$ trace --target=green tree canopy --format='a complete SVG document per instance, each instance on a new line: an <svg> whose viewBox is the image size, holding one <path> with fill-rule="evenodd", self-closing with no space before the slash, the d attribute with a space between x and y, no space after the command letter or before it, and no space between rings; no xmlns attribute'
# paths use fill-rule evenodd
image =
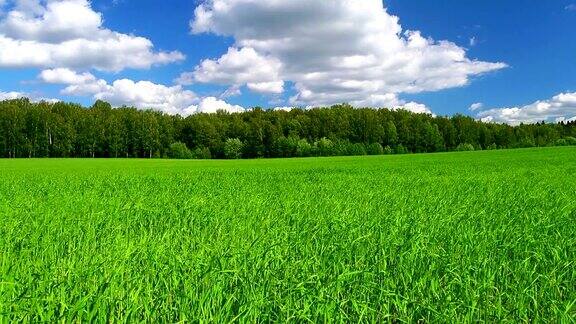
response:
<svg viewBox="0 0 576 324"><path fill-rule="evenodd" d="M558 145L576 145L576 121L562 122L555 124L538 123L514 126L482 122L463 115L448 117L412 113L406 110L368 109L356 109L346 104L304 110L278 111L255 109L241 113L194 114L185 118L149 110L140 110L130 107L115 108L103 101L97 101L89 108L70 103L31 102L27 99L0 101L0 157L11 158L34 157L91 157L138 158L170 157L174 154L172 143L185 144L194 158L238 158L353 155L360 154L380 154L380 146L384 152L402 153L436 152L462 150L465 143L476 149L495 149Z"/></svg>

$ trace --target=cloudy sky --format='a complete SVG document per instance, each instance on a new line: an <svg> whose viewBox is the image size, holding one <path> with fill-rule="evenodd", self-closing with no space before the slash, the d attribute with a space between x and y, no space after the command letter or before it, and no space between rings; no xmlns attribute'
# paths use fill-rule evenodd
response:
<svg viewBox="0 0 576 324"><path fill-rule="evenodd" d="M236 111L255 106L268 108L317 106L346 102L358 107L403 107L413 111L447 115L462 113L487 121L512 123L576 119L576 2L572 0L535 1L531 0L434 0L280 0L0 0L0 99L28 96L35 100L57 99L90 105L96 99L106 100L116 106L129 105L185 115L222 109Z"/></svg>

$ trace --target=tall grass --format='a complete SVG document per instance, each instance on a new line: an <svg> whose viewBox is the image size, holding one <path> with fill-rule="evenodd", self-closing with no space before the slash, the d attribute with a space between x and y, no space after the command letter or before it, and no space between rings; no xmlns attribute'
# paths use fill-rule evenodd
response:
<svg viewBox="0 0 576 324"><path fill-rule="evenodd" d="M118 321L177 322L181 321L404 322L470 322L475 321L542 322L575 322L576 313L576 147L525 150L354 158L234 161L97 160L0 160L0 321Z"/></svg>

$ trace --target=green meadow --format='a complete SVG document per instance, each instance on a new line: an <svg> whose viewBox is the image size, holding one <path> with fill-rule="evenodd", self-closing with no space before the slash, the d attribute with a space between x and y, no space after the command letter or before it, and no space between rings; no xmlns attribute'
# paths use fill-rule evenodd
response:
<svg viewBox="0 0 576 324"><path fill-rule="evenodd" d="M0 322L299 322L576 322L576 147L387 156L225 161L56 159L0 160Z"/></svg>

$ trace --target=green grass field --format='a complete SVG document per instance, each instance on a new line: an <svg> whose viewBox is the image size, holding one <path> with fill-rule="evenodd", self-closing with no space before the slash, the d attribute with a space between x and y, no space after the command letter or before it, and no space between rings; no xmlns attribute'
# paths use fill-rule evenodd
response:
<svg viewBox="0 0 576 324"><path fill-rule="evenodd" d="M470 322L478 320L520 322L576 322L576 147L440 154L347 158L223 161L126 160L0 160L0 321L139 321L156 322L203 321L382 322Z"/></svg>

